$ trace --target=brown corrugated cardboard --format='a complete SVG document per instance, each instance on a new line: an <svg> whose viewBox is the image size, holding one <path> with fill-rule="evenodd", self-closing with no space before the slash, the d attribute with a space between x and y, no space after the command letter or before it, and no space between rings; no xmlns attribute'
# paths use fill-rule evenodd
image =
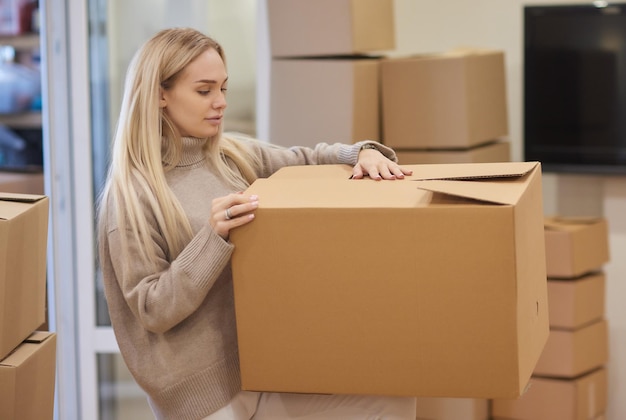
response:
<svg viewBox="0 0 626 420"><path fill-rule="evenodd" d="M255 221L230 233L235 249L232 261L243 389L270 391L375 394L474 398L521 395L548 337L547 285L544 266L541 167L535 162L481 164L411 165L414 174L401 181L349 180L351 167L328 165L284 168L268 179L257 180L247 192L260 195Z"/></svg>
<svg viewBox="0 0 626 420"><path fill-rule="evenodd" d="M549 277L562 278L577 277L592 271L600 270L604 264L609 261L608 228L606 219L593 217L585 218L563 217L548 217L545 222L546 260L547 273Z"/></svg>
<svg viewBox="0 0 626 420"><path fill-rule="evenodd" d="M425 398L421 397L417 398L416 409L416 416L417 420L489 420L489 400L481 399L451 398Z"/></svg>
<svg viewBox="0 0 626 420"><path fill-rule="evenodd" d="M0 362L0 418L4 420L40 420L53 418L56 363L56 334L48 332L35 332L19 346L10 355Z"/></svg>
<svg viewBox="0 0 626 420"><path fill-rule="evenodd" d="M576 329L602 318L605 312L605 301L606 285L604 272L598 272L574 279L548 279L548 286L549 318L551 328L564 329Z"/></svg>
<svg viewBox="0 0 626 420"><path fill-rule="evenodd" d="M605 412L607 404L607 391L608 381L606 369L603 368L573 380L563 379L555 379L532 377L528 391L522 397L516 400L507 400L499 399L492 401L492 416L494 420L582 420L595 419Z"/></svg>
<svg viewBox="0 0 626 420"><path fill-rule="evenodd" d="M320 142L342 142L347 143L367 139L378 140L380 135L379 92L379 58L345 59L301 59L297 60L285 59L272 61L272 72L270 112L270 141L275 144L286 146L298 145L311 147Z"/></svg>
<svg viewBox="0 0 626 420"><path fill-rule="evenodd" d="M268 23L270 38L270 50L273 57L331 56L348 55L376 51L395 49L395 32L393 0L267 0Z"/></svg>
<svg viewBox="0 0 626 420"><path fill-rule="evenodd" d="M0 172L0 192L31 194L44 194L44 178L42 173L18 173Z"/></svg>
<svg viewBox="0 0 626 420"><path fill-rule="evenodd" d="M510 161L510 142L505 140L488 143L465 149L435 150L417 150L395 149L400 164L432 164L455 163L478 163L501 162L506 162Z"/></svg>
<svg viewBox="0 0 626 420"><path fill-rule="evenodd" d="M535 376L572 378L603 366L608 360L608 328L606 320L601 320L575 330L559 330L551 329L548 340L534 371Z"/></svg>
<svg viewBox="0 0 626 420"><path fill-rule="evenodd" d="M502 51L463 50L448 53L383 59L381 63L383 132L383 143L395 149L445 149L466 148L492 141L508 134L508 116L507 112L504 55Z"/></svg>
<svg viewBox="0 0 626 420"><path fill-rule="evenodd" d="M45 322L46 278L46 256L49 200L46 196L0 193L0 358L4 357L30 335L34 330Z"/></svg>

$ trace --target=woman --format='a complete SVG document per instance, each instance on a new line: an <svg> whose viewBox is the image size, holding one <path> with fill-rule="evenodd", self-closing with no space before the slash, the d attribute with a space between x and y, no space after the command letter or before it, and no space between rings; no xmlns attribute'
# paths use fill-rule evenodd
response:
<svg viewBox="0 0 626 420"><path fill-rule="evenodd" d="M314 412L337 409L343 414L352 407L367 407L373 414L397 411L415 410L413 399L346 396L298 396L292 400L289 395L242 392L240 386L231 272L229 262L234 247L228 240L230 231L253 220L260 198L242 193L257 177L265 177L286 165L345 163L354 165L353 178L398 179L409 173L382 154L395 159L394 152L376 143L374 149L361 147L368 142L351 145L320 144L313 148L279 148L251 139L230 137L222 134L222 123L226 106L227 75L222 48L213 40L195 30L179 28L160 31L138 51L129 68L108 178L99 204L99 253L110 316L122 356L136 381L146 392L156 417L161 419L238 419L261 418L288 418L296 410L305 413L314 401ZM366 418L358 409L354 418Z"/></svg>

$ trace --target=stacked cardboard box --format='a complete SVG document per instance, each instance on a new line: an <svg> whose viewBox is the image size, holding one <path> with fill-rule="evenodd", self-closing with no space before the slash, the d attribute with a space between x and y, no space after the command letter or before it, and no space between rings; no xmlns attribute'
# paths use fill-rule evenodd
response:
<svg viewBox="0 0 626 420"><path fill-rule="evenodd" d="M322 141L348 143L365 139L380 140L379 57L371 54L375 52L393 49L395 45L395 32L392 0L267 0L268 18L272 59L270 98L270 138L273 143L285 146L299 145L312 146Z"/></svg>
<svg viewBox="0 0 626 420"><path fill-rule="evenodd" d="M0 192L0 418L8 420L52 419L53 412L56 344L55 333L36 331L45 321L46 261L49 198L41 195L31 195Z"/></svg>
<svg viewBox="0 0 626 420"><path fill-rule="evenodd" d="M510 161L510 145L507 139L508 125L504 53L500 51L469 49L457 49L446 53L387 58L381 61L383 134L383 143L393 148L398 152L401 163L491 162Z"/></svg>
<svg viewBox="0 0 626 420"><path fill-rule="evenodd" d="M245 390L292 392L366 394L489 399L497 395L515 397L523 392L549 335L540 165L535 162L415 165L413 175L401 182L378 182L369 179L349 181L350 167L342 164L283 168L268 179L258 179L246 192L263 196L255 222L233 231L231 239L235 246L232 262L242 385ZM368 243L385 244L381 246L354 246ZM280 258L281 264L267 264Z"/></svg>
<svg viewBox="0 0 626 420"><path fill-rule="evenodd" d="M494 400L492 407L494 419L537 420L552 419L573 420L594 419L604 414L607 401L607 374L605 365L608 359L608 330L604 312L605 306L605 275L601 268L609 259L607 222L602 218L545 218L546 264L547 268L550 328L548 341L534 371L530 389L522 398L515 400Z"/></svg>

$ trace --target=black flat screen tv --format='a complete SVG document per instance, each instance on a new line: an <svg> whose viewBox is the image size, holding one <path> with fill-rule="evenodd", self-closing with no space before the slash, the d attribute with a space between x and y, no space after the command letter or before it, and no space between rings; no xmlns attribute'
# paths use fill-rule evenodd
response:
<svg viewBox="0 0 626 420"><path fill-rule="evenodd" d="M586 4L564 5L528 5L524 7L524 36L523 115L524 159L528 161L541 161L544 172L552 172L626 175L626 4L596 1Z"/></svg>

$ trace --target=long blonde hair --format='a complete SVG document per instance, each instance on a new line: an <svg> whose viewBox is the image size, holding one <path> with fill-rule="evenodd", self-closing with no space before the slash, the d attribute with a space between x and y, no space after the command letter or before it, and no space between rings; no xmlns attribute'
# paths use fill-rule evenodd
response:
<svg viewBox="0 0 626 420"><path fill-rule="evenodd" d="M196 30L188 28L174 28L160 31L149 40L137 51L128 68L120 114L113 145L111 162L106 183L99 201L99 235L106 235L106 212L114 209L114 225L122 231L129 230L138 238L142 257L148 262L156 266L158 250L150 237L150 228L145 209L147 205L151 210L168 250L170 262L177 256L192 237L192 231L181 205L166 183L165 173L178 163L182 154L182 139L177 129L159 105L160 90L172 88L187 65L208 49L215 49L225 62L223 49L216 41ZM210 165L228 183L235 189L245 189L255 178L260 163L245 145L223 135L221 128L218 134L205 143L205 154ZM235 168L230 165L226 157L234 164ZM123 241L122 247L129 246Z"/></svg>

